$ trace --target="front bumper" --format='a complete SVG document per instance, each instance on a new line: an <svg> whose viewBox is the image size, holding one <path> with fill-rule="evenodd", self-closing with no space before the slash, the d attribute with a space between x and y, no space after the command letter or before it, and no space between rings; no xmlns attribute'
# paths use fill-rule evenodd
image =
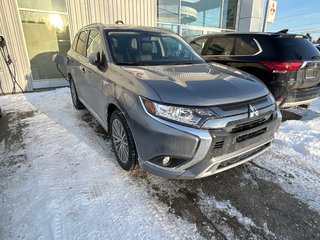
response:
<svg viewBox="0 0 320 240"><path fill-rule="evenodd" d="M243 131L233 132L223 129L200 129L184 126L167 121L148 114L144 111L140 104L137 104L127 112L127 118L133 134L139 156L139 163L141 167L147 171L159 176L168 178L191 179L206 177L226 170L241 164L255 157L263 152L269 147L280 124L281 120L281 114L279 110L273 112L270 121ZM154 159L163 158L167 156L171 157L174 162L176 158L182 163L172 167L165 167L159 162L155 162Z"/></svg>

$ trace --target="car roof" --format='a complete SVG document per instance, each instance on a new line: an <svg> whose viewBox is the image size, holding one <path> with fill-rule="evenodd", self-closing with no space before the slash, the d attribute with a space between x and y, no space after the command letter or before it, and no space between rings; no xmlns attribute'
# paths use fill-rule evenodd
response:
<svg viewBox="0 0 320 240"><path fill-rule="evenodd" d="M142 31L158 33L174 34L175 33L167 29L152 27L138 26L134 25L116 24L106 24L98 23L94 23L81 28L80 32L82 30L88 29L86 28L98 27L102 29L109 30L123 30Z"/></svg>
<svg viewBox="0 0 320 240"><path fill-rule="evenodd" d="M205 38L215 36L249 36L247 35L254 36L271 36L269 37L276 36L293 37L298 36L302 38L305 38L305 36L301 34L288 33L282 32L284 31L280 31L278 32L232 32L216 33L212 33L197 37L198 38L194 38L197 39Z"/></svg>

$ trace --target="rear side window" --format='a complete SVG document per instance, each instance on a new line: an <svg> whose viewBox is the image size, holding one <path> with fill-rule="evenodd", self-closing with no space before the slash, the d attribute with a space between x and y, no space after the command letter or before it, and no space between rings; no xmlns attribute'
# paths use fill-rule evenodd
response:
<svg viewBox="0 0 320 240"><path fill-rule="evenodd" d="M240 56L243 55L253 55L258 53L259 52L259 48L257 44L252 37L247 36L243 36L241 37L237 37L235 42L235 46L234 55Z"/></svg>
<svg viewBox="0 0 320 240"><path fill-rule="evenodd" d="M311 60L317 58L320 54L319 52L309 40L304 38L273 38L271 42L273 46L278 54L284 60Z"/></svg>
<svg viewBox="0 0 320 240"><path fill-rule="evenodd" d="M205 54L203 55L234 55L234 50L233 52L234 47L234 43L235 39L234 37L215 37L217 38L213 38Z"/></svg>
<svg viewBox="0 0 320 240"><path fill-rule="evenodd" d="M88 31L84 31L80 33L79 36L77 44L76 51L77 52L82 55L85 56L86 56L86 44L88 35Z"/></svg>
<svg viewBox="0 0 320 240"><path fill-rule="evenodd" d="M195 40L190 43L190 44L194 49L197 53L201 54L202 50L203 49L205 44L207 40L207 38L203 38L201 39Z"/></svg>

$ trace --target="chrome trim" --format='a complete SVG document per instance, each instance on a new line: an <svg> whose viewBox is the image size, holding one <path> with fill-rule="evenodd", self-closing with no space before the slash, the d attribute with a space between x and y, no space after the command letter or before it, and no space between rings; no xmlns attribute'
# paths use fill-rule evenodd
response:
<svg viewBox="0 0 320 240"><path fill-rule="evenodd" d="M258 48L258 52L254 53L256 54L244 55L212 55L214 54L207 55L203 55L203 57L209 56L207 57L214 56L218 56L222 57L220 56L231 57L243 57L252 56L256 56L263 52L263 50L261 46L258 41L254 38L253 39L256 44ZM213 36L209 36L209 38L211 37Z"/></svg>
<svg viewBox="0 0 320 240"><path fill-rule="evenodd" d="M271 144L274 138L271 139L263 143L258 145L253 148L249 148L245 151L241 152L237 152L236 154L232 155L225 155L224 158L212 158L215 160L211 166L207 168L207 171L205 171L197 177L201 177L200 178L208 176L225 171L235 167L251 160L262 154L269 149L271 145L268 146L264 149L258 152L257 152L251 156L244 159L240 161L225 167L223 167L219 169L216 169L219 167L220 163L222 163L229 160L254 150L263 146L267 144ZM208 170L212 168L213 168L212 171L208 171Z"/></svg>
<svg viewBox="0 0 320 240"><path fill-rule="evenodd" d="M312 99L296 102L295 102L284 103L284 105L280 107L285 108L292 107L302 105L308 104L315 100L316 98L317 100L317 97Z"/></svg>
<svg viewBox="0 0 320 240"><path fill-rule="evenodd" d="M320 63L320 61L304 61L300 68L301 69L305 67L308 63Z"/></svg>
<svg viewBox="0 0 320 240"><path fill-rule="evenodd" d="M249 115L249 113L242 113L244 114L234 115L236 116L225 117L218 119L210 119L205 122L201 127L207 129L220 129L226 127L229 122L246 119L250 120ZM275 105L271 105L267 107L262 109L259 109L259 114L262 114L270 111L274 112L275 110Z"/></svg>

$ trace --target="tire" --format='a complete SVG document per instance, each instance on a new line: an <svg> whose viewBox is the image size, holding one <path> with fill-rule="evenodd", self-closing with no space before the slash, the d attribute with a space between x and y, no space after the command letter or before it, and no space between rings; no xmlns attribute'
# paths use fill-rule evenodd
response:
<svg viewBox="0 0 320 240"><path fill-rule="evenodd" d="M79 110L82 109L84 109L84 106L80 101L78 97L78 94L73 80L70 76L69 80L70 82L70 89L72 101L75 108Z"/></svg>
<svg viewBox="0 0 320 240"><path fill-rule="evenodd" d="M119 164L124 170L129 171L133 170L137 164L137 153L134 140L129 126L123 114L119 110L115 110L111 115L110 119L109 130L112 142L112 147L115 154L117 160Z"/></svg>

